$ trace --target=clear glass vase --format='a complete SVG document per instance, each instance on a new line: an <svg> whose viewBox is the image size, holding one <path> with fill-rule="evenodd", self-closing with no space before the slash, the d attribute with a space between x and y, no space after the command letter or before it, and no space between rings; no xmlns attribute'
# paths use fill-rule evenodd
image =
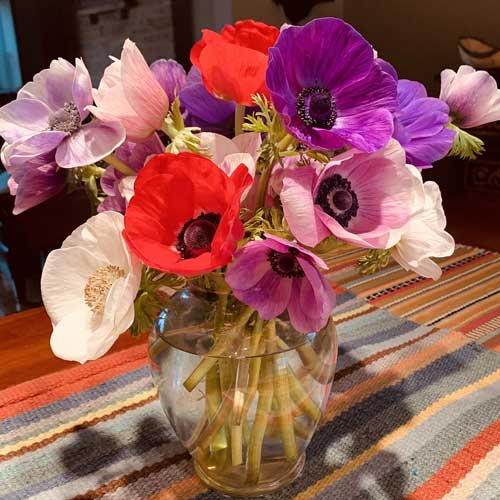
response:
<svg viewBox="0 0 500 500"><path fill-rule="evenodd" d="M304 464L306 448L318 425L330 393L337 356L337 345L335 329L331 321L323 330L303 335L292 328L286 315L270 321L262 321L257 313L235 299L230 293L190 286L174 294L158 317L150 336L149 351L153 376L158 387L160 402L177 436L193 456L195 469L200 478L210 487L226 494L238 496L257 496L276 490L299 476Z"/></svg>

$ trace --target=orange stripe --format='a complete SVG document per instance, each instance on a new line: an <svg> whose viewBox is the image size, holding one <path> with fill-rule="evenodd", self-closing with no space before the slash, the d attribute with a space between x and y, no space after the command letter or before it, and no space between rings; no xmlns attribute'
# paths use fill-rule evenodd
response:
<svg viewBox="0 0 500 500"><path fill-rule="evenodd" d="M441 286L445 285L452 280L456 281L456 277L462 275L464 271L469 268L473 269L476 266L498 258L498 254L487 254L468 263L448 270L444 272L438 283L428 280L423 280L407 285L402 289L395 290L384 295L370 300L378 307L385 308L386 305L389 305L388 309L393 311L392 301L399 301L393 306L395 307L401 303L405 303L418 297L422 300L427 300L427 294L433 293L435 289L440 290ZM414 293L416 297L410 297L405 300L405 296L413 295ZM460 256L457 260L461 260L464 256ZM441 263L443 266L447 263Z"/></svg>
<svg viewBox="0 0 500 500"><path fill-rule="evenodd" d="M481 345L493 351L500 352L500 334L497 335L489 339Z"/></svg>
<svg viewBox="0 0 500 500"><path fill-rule="evenodd" d="M500 419L484 429L446 462L443 467L439 470L428 480L407 497L407 500L425 500L441 498L454 488L464 476L493 449L500 444Z"/></svg>
<svg viewBox="0 0 500 500"><path fill-rule="evenodd" d="M486 323L492 319L500 315L500 308L497 307L480 316L476 318L472 321L465 324L460 330L465 333L467 333L482 325Z"/></svg>
<svg viewBox="0 0 500 500"><path fill-rule="evenodd" d="M448 298L444 297L440 302L413 314L409 313L406 317L417 323L427 323L434 320L439 317L452 310L463 306L468 302L476 300L481 296L498 290L498 282L495 278L487 282L482 284ZM450 327L454 327L455 323L449 323L449 319L447 318L437 324L440 325L448 323ZM462 314L467 315L467 308L462 311L455 313L455 318Z"/></svg>
<svg viewBox="0 0 500 500"><path fill-rule="evenodd" d="M437 300L441 297L446 297L463 289L469 285L472 285L480 280L489 276L495 271L500 270L500 262L477 270L466 275L450 281L444 280L435 288L430 290L424 291L418 295L409 298L403 302L397 304L392 307L389 307L390 311L397 315L402 315L409 311L432 301ZM460 270L459 277L462 273L462 270Z"/></svg>
<svg viewBox="0 0 500 500"><path fill-rule="evenodd" d="M396 272L388 275L377 277L374 274L374 279L368 282L352 287L351 290L363 297L364 297L385 289L401 284L418 275L400 268L398 264L394 262L389 267L399 268ZM455 262L461 260L467 256L477 254L477 250L467 252L463 255L457 251L452 257L440 261L440 265L444 267L445 266ZM426 287L434 283L430 279L421 281ZM411 287L415 285L407 285Z"/></svg>
<svg viewBox="0 0 500 500"><path fill-rule="evenodd" d="M74 368L64 370L0 391L0 420L12 417L20 413L26 412L96 386L107 381L112 378L143 366L147 363L147 345L139 345Z"/></svg>
<svg viewBox="0 0 500 500"><path fill-rule="evenodd" d="M500 299L498 293L488 298L483 299L461 310L438 322L435 326L439 326L441 328L451 328L462 331L461 326L481 311L487 311L490 307L498 305ZM478 293L478 295L484 295L486 292L482 293ZM464 303L468 301L465 299Z"/></svg>

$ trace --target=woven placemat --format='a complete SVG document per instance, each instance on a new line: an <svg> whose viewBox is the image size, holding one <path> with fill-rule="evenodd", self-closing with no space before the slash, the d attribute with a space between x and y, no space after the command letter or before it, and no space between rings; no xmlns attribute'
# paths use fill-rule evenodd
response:
<svg viewBox="0 0 500 500"><path fill-rule="evenodd" d="M442 260L443 276L440 282L422 279L393 265L374 276L361 277L354 266L361 253L354 250L336 258L331 276L339 295L335 314L340 345L336 379L324 422L309 445L304 475L292 485L266 497L270 500L357 499L487 500L500 498L500 279L500 255L488 251L460 246L453 257ZM28 499L49 500L72 499L178 499L217 500L223 497L209 490L195 477L189 455L171 431L156 399L148 370L145 346L141 345L88 364L38 379L0 392L0 500Z"/></svg>

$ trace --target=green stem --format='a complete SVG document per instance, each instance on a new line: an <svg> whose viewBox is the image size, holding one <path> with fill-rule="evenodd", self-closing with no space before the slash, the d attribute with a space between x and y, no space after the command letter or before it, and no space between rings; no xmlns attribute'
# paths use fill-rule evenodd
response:
<svg viewBox="0 0 500 500"><path fill-rule="evenodd" d="M264 342L261 342L262 336L262 332L263 320L258 316L255 322L250 348L250 354L252 358L250 362L248 382L246 395L241 415L241 419L245 418L256 394L258 386L262 359L261 356L265 351L265 346Z"/></svg>
<svg viewBox="0 0 500 500"><path fill-rule="evenodd" d="M259 382L259 398L255 417L248 445L247 468L247 482L253 484L257 483L259 479L260 473L262 454L262 446L268 422L269 414L271 410L273 397L273 373L272 362L269 357L262 360L262 372Z"/></svg>
<svg viewBox="0 0 500 500"><path fill-rule="evenodd" d="M256 211L260 208L264 208L268 187L269 182L273 168L273 163L267 165L261 175L259 183L257 198Z"/></svg>
<svg viewBox="0 0 500 500"><path fill-rule="evenodd" d="M321 418L322 413L320 409L309 396L290 366L287 367L288 375L288 380L290 388L290 396L296 405L315 422L318 422Z"/></svg>
<svg viewBox="0 0 500 500"><path fill-rule="evenodd" d="M290 396L290 389L288 381L287 362L284 363L281 354L274 354L273 359L274 391L278 409L278 418L280 426L283 447L287 460L292 463L296 461L298 457L298 453L296 441ZM275 325L274 321L269 321L270 326L268 337L269 343L268 348L270 352L276 352L277 339Z"/></svg>
<svg viewBox="0 0 500 500"><path fill-rule="evenodd" d="M289 145L293 143L294 139L290 134L286 134L276 145L276 148L280 151L285 151L288 147Z"/></svg>
<svg viewBox="0 0 500 500"><path fill-rule="evenodd" d="M118 158L117 158L115 154L111 153L110 155L106 156L103 160L125 175L128 176L135 176L136 172L126 164Z"/></svg>
<svg viewBox="0 0 500 500"><path fill-rule="evenodd" d="M219 375L215 366L208 371L206 378L206 398L208 418L210 424L213 422L219 407L222 402L222 395L219 380ZM211 441L210 446L211 452L216 454L222 450L227 449L228 445L226 435L222 427L215 435L213 440Z"/></svg>
<svg viewBox="0 0 500 500"><path fill-rule="evenodd" d="M237 320L233 328L223 335L218 338L209 353L204 357L193 371L184 382L185 389L190 392L197 386L207 373L218 361L220 356L222 356L226 351L230 342L240 334L242 329L248 321L253 313L253 309L247 307L241 314Z"/></svg>
<svg viewBox="0 0 500 500"><path fill-rule="evenodd" d="M243 133L243 124L245 112L245 107L244 105L236 104L235 111L235 135L239 135Z"/></svg>

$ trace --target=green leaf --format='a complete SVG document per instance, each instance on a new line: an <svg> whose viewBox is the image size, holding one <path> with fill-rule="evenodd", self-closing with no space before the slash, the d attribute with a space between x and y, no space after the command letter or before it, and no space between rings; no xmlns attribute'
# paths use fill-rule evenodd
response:
<svg viewBox="0 0 500 500"><path fill-rule="evenodd" d="M480 139L459 128L456 125L449 123L448 128L456 132L455 138L451 149L447 156L456 156L462 159L473 160L475 159L484 152L484 142Z"/></svg>
<svg viewBox="0 0 500 500"><path fill-rule="evenodd" d="M391 256L390 249L373 249L368 251L367 255L363 256L358 260L357 264L362 274L372 274L384 268L389 264Z"/></svg>

